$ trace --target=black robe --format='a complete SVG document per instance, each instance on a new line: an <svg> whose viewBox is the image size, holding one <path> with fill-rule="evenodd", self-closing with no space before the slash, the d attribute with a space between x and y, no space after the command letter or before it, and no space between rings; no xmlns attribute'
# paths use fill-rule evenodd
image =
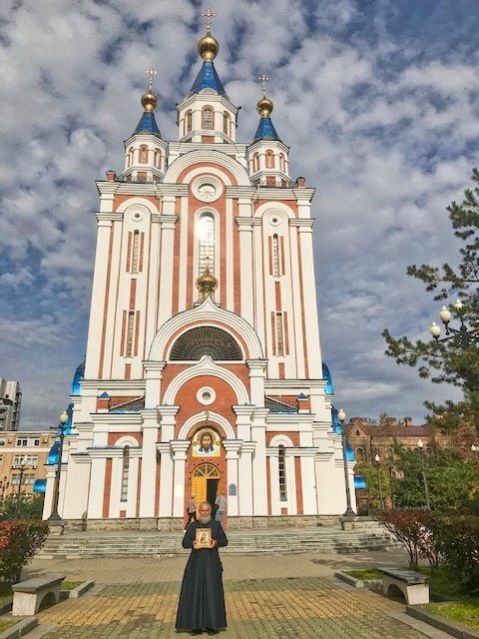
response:
<svg viewBox="0 0 479 639"><path fill-rule="evenodd" d="M227 626L222 575L223 570L218 551L218 547L226 546L228 542L226 536L220 523L212 519L207 525L197 521L189 525L182 542L183 548L193 548L197 528L211 528L211 537L217 541L217 547L210 549L192 550L185 569L182 584L176 620L176 629L192 630L209 628L218 630Z"/></svg>

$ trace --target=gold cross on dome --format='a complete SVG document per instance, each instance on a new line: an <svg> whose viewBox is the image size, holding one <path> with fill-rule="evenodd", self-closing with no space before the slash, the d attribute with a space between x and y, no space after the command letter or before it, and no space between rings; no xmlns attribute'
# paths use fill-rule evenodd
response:
<svg viewBox="0 0 479 639"><path fill-rule="evenodd" d="M266 96L267 88L267 84L270 79L266 74L261 74L258 78L258 79L260 82L264 96Z"/></svg>
<svg viewBox="0 0 479 639"><path fill-rule="evenodd" d="M201 16L205 18L206 28L207 34L210 34L211 32L212 18L216 17L216 15L215 11L208 8L207 10L202 12Z"/></svg>
<svg viewBox="0 0 479 639"><path fill-rule="evenodd" d="M145 71L148 81L148 90L151 92L155 76L157 75L157 71L154 67L150 67Z"/></svg>

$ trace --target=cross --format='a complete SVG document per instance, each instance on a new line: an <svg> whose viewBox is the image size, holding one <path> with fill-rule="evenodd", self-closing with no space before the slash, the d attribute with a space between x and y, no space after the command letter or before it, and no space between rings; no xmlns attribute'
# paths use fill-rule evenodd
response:
<svg viewBox="0 0 479 639"><path fill-rule="evenodd" d="M157 70L153 67L149 67L145 72L148 79L148 90L151 92L154 79L157 74Z"/></svg>
<svg viewBox="0 0 479 639"><path fill-rule="evenodd" d="M258 81L259 79L263 91L263 95L266 96L267 86L267 84L270 79L266 74L262 74L258 77Z"/></svg>
<svg viewBox="0 0 479 639"><path fill-rule="evenodd" d="M211 33L212 18L216 17L216 14L213 9L212 11L209 7L206 11L202 12L201 16L205 18L207 35Z"/></svg>

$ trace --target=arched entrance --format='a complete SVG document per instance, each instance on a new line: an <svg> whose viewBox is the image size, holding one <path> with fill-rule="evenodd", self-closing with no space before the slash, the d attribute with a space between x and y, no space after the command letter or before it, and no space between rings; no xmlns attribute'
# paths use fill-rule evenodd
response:
<svg viewBox="0 0 479 639"><path fill-rule="evenodd" d="M213 508L217 494L220 477L220 473L217 467L210 463L203 463L194 470L192 480L192 492L195 496L195 500L198 505L203 501L208 501Z"/></svg>

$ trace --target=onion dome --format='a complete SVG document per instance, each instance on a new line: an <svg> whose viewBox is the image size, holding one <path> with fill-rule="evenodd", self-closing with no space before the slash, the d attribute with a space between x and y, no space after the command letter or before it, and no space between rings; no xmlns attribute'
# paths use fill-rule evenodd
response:
<svg viewBox="0 0 479 639"><path fill-rule="evenodd" d="M153 79L157 72L152 66L146 72L148 79L148 88L141 98L141 102L144 112L134 132L134 134L144 133L156 135L161 137L160 131L156 122L154 112L158 104L158 99L152 90Z"/></svg>
<svg viewBox="0 0 479 639"><path fill-rule="evenodd" d="M267 84L269 78L264 73L258 77L263 90L263 96L257 103L257 110L260 115L260 121L256 130L253 141L256 142L260 140L281 140L273 124L270 116L273 110L273 103L271 99L266 96Z"/></svg>
<svg viewBox="0 0 479 639"><path fill-rule="evenodd" d="M204 90L208 90L213 91L219 95L223 95L227 97L225 90L214 66L213 61L216 57L219 51L219 44L215 37L211 35L211 20L216 15L210 8L201 14L206 20L206 34L198 40L197 47L198 52L204 62L193 84L189 95L200 93Z"/></svg>
<svg viewBox="0 0 479 639"><path fill-rule="evenodd" d="M257 110L261 117L269 117L273 110L273 103L270 99L264 96L257 102Z"/></svg>
<svg viewBox="0 0 479 639"><path fill-rule="evenodd" d="M206 61L210 61L214 60L217 55L219 51L219 44L217 40L210 34L212 33L208 33L198 40L197 47L198 52L202 59Z"/></svg>
<svg viewBox="0 0 479 639"><path fill-rule="evenodd" d="M208 297L212 297L218 285L218 281L216 277L212 274L210 272L208 268L206 268L205 272L198 277L196 281L196 286L200 293L200 301L204 300Z"/></svg>

